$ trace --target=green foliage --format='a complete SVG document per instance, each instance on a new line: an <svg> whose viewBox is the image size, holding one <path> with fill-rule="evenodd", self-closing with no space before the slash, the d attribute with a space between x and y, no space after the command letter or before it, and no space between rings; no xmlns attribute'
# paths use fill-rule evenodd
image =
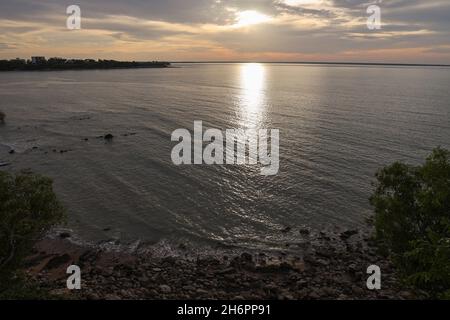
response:
<svg viewBox="0 0 450 320"><path fill-rule="evenodd" d="M52 188L52 180L48 178L33 174L25 173L14 175L0 171L0 293L16 285L19 274L18 270L21 266L23 258L29 254L35 242L41 238L51 227L63 221L64 215L64 211L62 206L57 199Z"/></svg>
<svg viewBox="0 0 450 320"><path fill-rule="evenodd" d="M46 289L40 288L39 284L29 280L24 275L19 272L18 274L14 276L14 281L9 281L7 287L4 285L0 291L0 300L55 300L59 298L59 297L52 294Z"/></svg>
<svg viewBox="0 0 450 320"><path fill-rule="evenodd" d="M441 148L436 148L422 166L412 166L397 162L380 170L376 175L377 179L376 190L370 200L375 209L375 217L376 237L382 244L382 248L393 256L395 262L407 282L421 289L426 290L438 298L450 298L450 152Z"/></svg>

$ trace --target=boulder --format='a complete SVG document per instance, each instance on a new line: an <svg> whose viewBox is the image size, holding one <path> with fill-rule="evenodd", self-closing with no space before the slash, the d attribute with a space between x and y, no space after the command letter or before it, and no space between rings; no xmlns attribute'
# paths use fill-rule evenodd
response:
<svg viewBox="0 0 450 320"><path fill-rule="evenodd" d="M105 140L111 140L115 137L111 134L106 134L104 137Z"/></svg>

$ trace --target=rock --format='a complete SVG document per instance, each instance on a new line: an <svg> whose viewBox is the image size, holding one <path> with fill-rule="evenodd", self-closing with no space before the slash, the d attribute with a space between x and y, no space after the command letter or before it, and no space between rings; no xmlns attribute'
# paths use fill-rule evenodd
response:
<svg viewBox="0 0 450 320"><path fill-rule="evenodd" d="M205 295L208 294L208 291L207 291L203 289L200 289L200 288L196 290L196 293L201 295Z"/></svg>
<svg viewBox="0 0 450 320"><path fill-rule="evenodd" d="M403 291L398 294L403 298L408 300L412 300L416 298L415 297L413 293L408 291Z"/></svg>
<svg viewBox="0 0 450 320"><path fill-rule="evenodd" d="M322 266L328 266L330 263L327 261L323 259L318 259L316 260L317 264L318 264Z"/></svg>
<svg viewBox="0 0 450 320"><path fill-rule="evenodd" d="M346 240L355 235L358 234L358 230L348 230L346 231L345 231L340 234L340 238L343 240Z"/></svg>
<svg viewBox="0 0 450 320"><path fill-rule="evenodd" d="M316 251L316 253L317 255L328 259L332 258L333 254L328 250L326 249L328 248L322 248L324 249L320 249Z"/></svg>
<svg viewBox="0 0 450 320"><path fill-rule="evenodd" d="M246 262L252 262L252 258L253 259L251 254L245 252L241 254L241 259Z"/></svg>
<svg viewBox="0 0 450 320"><path fill-rule="evenodd" d="M305 228L301 229L299 231L301 235L308 235L310 234L310 230L309 230Z"/></svg>
<svg viewBox="0 0 450 320"><path fill-rule="evenodd" d="M111 140L115 137L111 134L106 134L104 137L105 140Z"/></svg>
<svg viewBox="0 0 450 320"><path fill-rule="evenodd" d="M100 299L98 295L95 293L91 293L87 295L87 299L90 300L98 300Z"/></svg>
<svg viewBox="0 0 450 320"><path fill-rule="evenodd" d="M308 295L310 299L320 299L320 297L317 291L315 290L311 292L310 291L309 295Z"/></svg>
<svg viewBox="0 0 450 320"><path fill-rule="evenodd" d="M229 274L235 272L235 269L232 267L227 268L222 270L217 271L216 274Z"/></svg>
<svg viewBox="0 0 450 320"><path fill-rule="evenodd" d="M195 287L190 285L187 285L182 287L183 290L191 292L196 291Z"/></svg>
<svg viewBox="0 0 450 320"><path fill-rule="evenodd" d="M357 295L359 296L364 294L364 290L357 286L353 286L352 288L352 292Z"/></svg>
<svg viewBox="0 0 450 320"><path fill-rule="evenodd" d="M65 255L56 256L49 260L45 267L45 269L53 269L57 268L62 265L67 264L71 261L71 257L67 254L63 254Z"/></svg>
<svg viewBox="0 0 450 320"><path fill-rule="evenodd" d="M177 259L173 257L169 256L168 257L164 257L162 260L163 264L172 265L176 263L177 261Z"/></svg>
<svg viewBox="0 0 450 320"><path fill-rule="evenodd" d="M292 229L292 228L288 226L281 230L282 233L287 233L291 231Z"/></svg>
<svg viewBox="0 0 450 320"><path fill-rule="evenodd" d="M34 273L34 278L45 286L54 287L53 275L57 275L59 281L64 277L65 269L72 261L83 269L83 291L73 296L91 299L176 299L243 299L247 300L286 299L380 299L380 293L367 290L365 285L366 277L365 271L366 261L372 261L355 248L359 235L352 239L357 241L340 241L341 230L330 234L334 242L316 241L316 231L294 229L299 238L302 230L306 231L314 241L303 238L309 244L304 251L293 253L288 252L264 253L253 251L226 251L228 255L189 255L190 249L182 255L166 258L138 253L122 253L117 256L112 256L101 249L84 248L66 257L55 254L38 254L48 249L37 247L35 254L40 258L28 268ZM415 298L406 287L397 286L397 281L389 274L385 279L385 287L394 289L381 293L391 298L404 299ZM69 244L61 239L69 236L60 231L56 240ZM384 269L387 262L379 261ZM49 268L40 268L47 263ZM112 264L103 265L111 260ZM414 295L420 296L415 290ZM351 248L346 252L346 246Z"/></svg>
<svg viewBox="0 0 450 320"><path fill-rule="evenodd" d="M357 264L352 263L348 265L348 270L352 272L352 273L356 273L359 269L356 265Z"/></svg>
<svg viewBox="0 0 450 320"><path fill-rule="evenodd" d="M306 264L315 265L317 264L317 262L314 256L310 255L308 255L303 258L303 259Z"/></svg>
<svg viewBox="0 0 450 320"><path fill-rule="evenodd" d="M166 285L160 285L159 288L161 292L166 293L166 294L171 292L172 290L170 286Z"/></svg>
<svg viewBox="0 0 450 320"><path fill-rule="evenodd" d="M114 269L111 267L107 268L106 268L102 270L102 274L106 275L107 276L112 276L114 272Z"/></svg>
<svg viewBox="0 0 450 320"><path fill-rule="evenodd" d="M327 297L331 297L335 296L337 291L335 289L327 287L326 287L322 289L322 291Z"/></svg>
<svg viewBox="0 0 450 320"><path fill-rule="evenodd" d="M94 250L88 249L79 256L78 263L79 266L82 267L89 264L89 263L93 263L96 260L97 256L96 252Z"/></svg>
<svg viewBox="0 0 450 320"><path fill-rule="evenodd" d="M149 278L145 276L141 276L138 280L139 280L139 282L143 283L147 283L149 280Z"/></svg>
<svg viewBox="0 0 450 320"><path fill-rule="evenodd" d="M296 283L298 288L304 288L308 286L309 284L309 282L307 280L303 279L300 280L296 282L298 283Z"/></svg>
<svg viewBox="0 0 450 320"><path fill-rule="evenodd" d="M67 294L67 289L61 288L57 289L50 290L50 294L58 296L62 296L66 294Z"/></svg>

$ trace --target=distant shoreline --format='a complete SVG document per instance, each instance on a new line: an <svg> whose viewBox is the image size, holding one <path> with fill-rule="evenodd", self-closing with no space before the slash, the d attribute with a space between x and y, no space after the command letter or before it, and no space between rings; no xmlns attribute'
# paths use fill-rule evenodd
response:
<svg viewBox="0 0 450 320"><path fill-rule="evenodd" d="M8 70L4 70L0 69L0 72L43 72L64 71L87 71L92 70L90 71L107 70L116 70L137 69L157 69L170 68L174 68L171 66L161 67L144 67L140 66L142 67L122 67L100 68L72 68L62 69L64 68L58 69L47 68L45 69L22 69Z"/></svg>
<svg viewBox="0 0 450 320"><path fill-rule="evenodd" d="M120 69L152 68L166 68L171 66L170 62L163 62L155 61L147 62L104 60L82 59L73 59L55 58L45 59L45 57L32 57L32 60L19 59L19 58L11 60L0 60L0 71L55 71L78 70L97 70Z"/></svg>

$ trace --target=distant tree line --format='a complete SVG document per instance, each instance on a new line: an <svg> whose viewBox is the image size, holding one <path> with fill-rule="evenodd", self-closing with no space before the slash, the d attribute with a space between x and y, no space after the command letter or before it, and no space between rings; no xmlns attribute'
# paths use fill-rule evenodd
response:
<svg viewBox="0 0 450 320"><path fill-rule="evenodd" d="M0 60L0 71L22 71L45 70L74 70L97 69L146 68L163 68L171 66L169 62L161 62L157 61L145 62L139 62L133 61L129 62L125 61L108 60L80 59L51 58L47 60L43 57L34 57L30 60L21 59L5 60Z"/></svg>

